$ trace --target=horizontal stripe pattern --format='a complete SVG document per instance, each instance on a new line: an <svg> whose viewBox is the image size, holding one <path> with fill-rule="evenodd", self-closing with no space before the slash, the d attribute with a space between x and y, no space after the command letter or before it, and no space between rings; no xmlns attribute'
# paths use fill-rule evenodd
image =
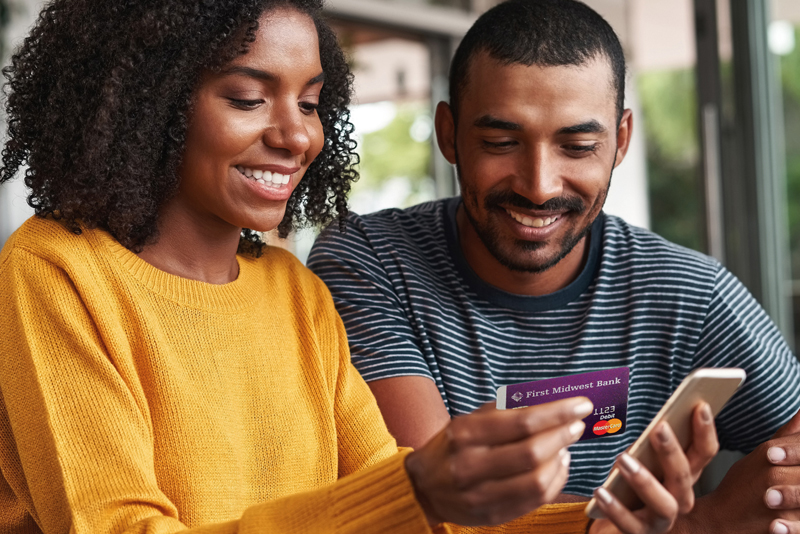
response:
<svg viewBox="0 0 800 534"><path fill-rule="evenodd" d="M402 210L388 210L365 216L351 215L345 234L334 228L324 231L311 251L308 266L328 284L347 330L354 363L367 381L411 375L430 377L436 384L451 416L472 412L483 403L495 400L498 386L623 366L630 367L630 391L626 432L572 445L572 462L566 492L587 496L604 481L617 455L633 442L684 377L695 367L743 367L749 375L746 384L716 419L722 448L748 452L767 439L800 408L800 365L767 315L737 279L713 259L678 246L615 217L602 215L601 241L591 248L597 257L597 270L575 281L568 303L554 296L515 298L515 306L504 305L498 290L477 280L456 248L454 215L459 199L445 199Z"/></svg>

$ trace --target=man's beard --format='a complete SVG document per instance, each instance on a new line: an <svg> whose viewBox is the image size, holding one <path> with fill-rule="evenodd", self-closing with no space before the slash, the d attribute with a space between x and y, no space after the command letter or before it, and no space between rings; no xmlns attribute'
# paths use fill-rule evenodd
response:
<svg viewBox="0 0 800 534"><path fill-rule="evenodd" d="M480 223L470 211L470 205L478 205L477 195L461 181L464 211L476 233L492 256L502 265L512 271L532 273L536 274L544 272L553 267L566 257L589 232L605 201L610 185L610 175L608 183L598 196L588 212L594 214L584 226L576 231L568 231L561 240L558 253L540 263L534 263L517 259L514 254L505 252L499 238L500 232L489 220L484 224ZM577 196L565 196L553 198L540 205L534 204L526 198L512 191L497 191L489 193L484 199L483 206L487 214L505 210L503 206L516 207L528 210L561 211L567 210L579 216L588 211L583 199ZM532 252L544 247L549 243L515 239L512 246L522 252ZM457 160L456 166L459 177L463 176Z"/></svg>

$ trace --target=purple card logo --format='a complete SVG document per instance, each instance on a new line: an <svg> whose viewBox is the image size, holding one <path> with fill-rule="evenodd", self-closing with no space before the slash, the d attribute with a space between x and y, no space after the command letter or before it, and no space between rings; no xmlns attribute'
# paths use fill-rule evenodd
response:
<svg viewBox="0 0 800 534"><path fill-rule="evenodd" d="M497 393L497 409L512 409L541 404L570 397L583 396L588 397L594 405L594 412L585 419L586 427L580 440L592 439L605 435L612 435L624 432L626 425L627 406L629 387L629 367L617 368L572 375L499 387Z"/></svg>

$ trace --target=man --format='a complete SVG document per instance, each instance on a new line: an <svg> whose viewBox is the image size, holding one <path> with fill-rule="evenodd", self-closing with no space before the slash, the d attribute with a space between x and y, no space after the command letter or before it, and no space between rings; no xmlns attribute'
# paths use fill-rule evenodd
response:
<svg viewBox="0 0 800 534"><path fill-rule="evenodd" d="M800 466L800 417L795 418L774 441L766 441L800 409L800 366L774 326L738 280L714 260L675 245L602 212L613 169L623 161L631 138L632 116L623 106L625 67L621 45L606 22L583 4L570 0L511 0L485 13L464 38L451 64L450 104L440 103L435 117L438 142L443 155L457 167L461 197L351 219L346 233L327 229L313 248L308 265L328 284L347 328L353 361L370 384L389 427L402 445L422 446L454 416L468 413L494 398L498 386L610 368L629 368L630 383L626 431L571 446L572 462L563 500L586 498L605 479L617 455L630 446L691 368L742 366L749 375L745 385L716 420L722 447L751 453L735 467L717 492L699 501L693 514L680 520L676 529L734 532L800 532Z"/></svg>

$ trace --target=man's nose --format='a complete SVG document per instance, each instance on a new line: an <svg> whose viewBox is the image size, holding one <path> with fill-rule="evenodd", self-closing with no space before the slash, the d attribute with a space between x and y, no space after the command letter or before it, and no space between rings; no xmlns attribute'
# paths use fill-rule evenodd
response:
<svg viewBox="0 0 800 534"><path fill-rule="evenodd" d="M535 204L540 205L553 198L561 197L563 190L563 184L557 156L551 153L546 148L537 147L529 151L527 162L527 172L523 174L523 179L518 187L522 188L519 192Z"/></svg>

